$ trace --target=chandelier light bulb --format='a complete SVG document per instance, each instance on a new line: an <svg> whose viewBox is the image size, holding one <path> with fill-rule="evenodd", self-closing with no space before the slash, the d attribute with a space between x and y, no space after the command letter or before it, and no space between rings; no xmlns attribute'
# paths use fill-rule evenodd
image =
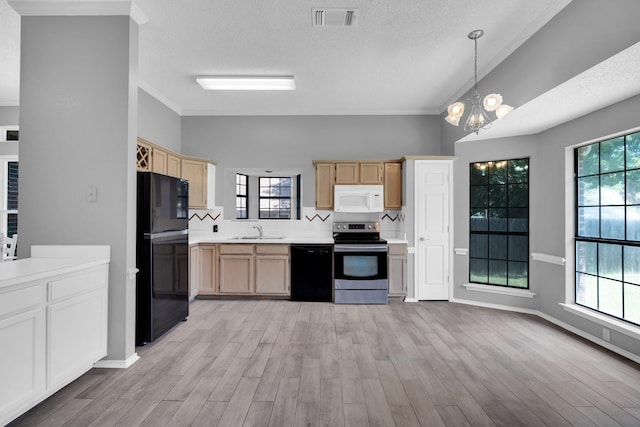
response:
<svg viewBox="0 0 640 427"><path fill-rule="evenodd" d="M496 113L495 111L497 119L501 119L508 115L514 108L511 106L504 104L501 105L501 106L497 108Z"/></svg>
<svg viewBox="0 0 640 427"><path fill-rule="evenodd" d="M456 117L449 115L448 116L444 118L447 122L455 126L457 126L459 125L460 117Z"/></svg>
<svg viewBox="0 0 640 427"><path fill-rule="evenodd" d="M447 110L449 116L456 118L459 118L463 116L465 105L461 102L457 102L455 103L450 105Z"/></svg>
<svg viewBox="0 0 640 427"><path fill-rule="evenodd" d="M483 105L486 111L494 111L502 105L502 96L499 94L489 94L484 98Z"/></svg>

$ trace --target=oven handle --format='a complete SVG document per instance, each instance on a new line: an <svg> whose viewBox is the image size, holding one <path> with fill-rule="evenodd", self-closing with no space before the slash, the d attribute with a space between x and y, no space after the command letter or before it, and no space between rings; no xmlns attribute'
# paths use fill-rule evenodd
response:
<svg viewBox="0 0 640 427"><path fill-rule="evenodd" d="M387 245L358 244L351 245L341 244L335 244L334 247L334 252L338 253L343 252L387 252Z"/></svg>

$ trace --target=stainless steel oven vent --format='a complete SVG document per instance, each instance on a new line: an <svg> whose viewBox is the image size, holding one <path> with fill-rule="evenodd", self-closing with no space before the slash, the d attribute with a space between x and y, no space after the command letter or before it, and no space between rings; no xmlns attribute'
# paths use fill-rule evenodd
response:
<svg viewBox="0 0 640 427"><path fill-rule="evenodd" d="M358 8L312 8L312 20L313 26L321 27L330 26L347 26L347 27L355 25L357 22Z"/></svg>

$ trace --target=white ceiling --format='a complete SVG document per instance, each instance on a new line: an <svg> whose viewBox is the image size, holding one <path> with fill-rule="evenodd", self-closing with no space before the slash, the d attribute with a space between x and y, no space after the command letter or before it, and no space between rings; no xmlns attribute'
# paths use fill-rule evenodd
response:
<svg viewBox="0 0 640 427"><path fill-rule="evenodd" d="M140 27L140 86L178 113L184 115L268 115L439 114L449 102L471 87L473 76L473 43L467 37L468 32L478 28L485 29L485 36L479 40L479 72L480 78L506 57L567 4L571 0L401 0L320 0L316 1L292 0L191 0L187 3L173 0L134 0L149 22ZM19 93L19 16L4 0L0 1L0 105L17 105ZM195 82L195 76L208 74L295 75L297 91L274 92L268 91L204 91ZM311 10L316 7L357 8L355 25L351 27L313 27Z"/></svg>

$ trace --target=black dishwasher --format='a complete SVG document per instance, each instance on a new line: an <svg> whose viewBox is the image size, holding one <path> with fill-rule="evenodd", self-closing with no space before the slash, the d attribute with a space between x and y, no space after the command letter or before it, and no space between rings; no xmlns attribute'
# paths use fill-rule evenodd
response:
<svg viewBox="0 0 640 427"><path fill-rule="evenodd" d="M313 301L332 302L333 278L333 245L328 245L319 244L315 245L291 245L291 301Z"/></svg>

